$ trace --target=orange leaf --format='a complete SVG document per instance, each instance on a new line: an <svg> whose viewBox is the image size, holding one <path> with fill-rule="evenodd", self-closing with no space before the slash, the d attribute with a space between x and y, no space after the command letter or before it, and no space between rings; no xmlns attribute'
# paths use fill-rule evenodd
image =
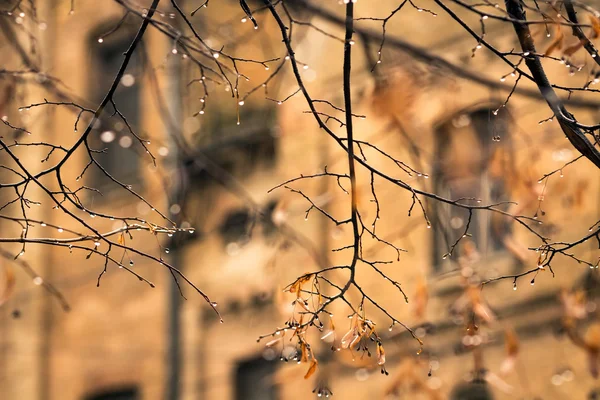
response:
<svg viewBox="0 0 600 400"><path fill-rule="evenodd" d="M151 233L156 234L156 227L154 226L150 223L146 222L147 227L148 226Z"/></svg>
<svg viewBox="0 0 600 400"><path fill-rule="evenodd" d="M428 290L427 285L424 279L420 278L417 283L413 305L414 303L413 313L415 317L420 319L424 318L428 302Z"/></svg>
<svg viewBox="0 0 600 400"><path fill-rule="evenodd" d="M558 49L561 49L562 47L564 36L561 29L560 30L560 25L558 25L556 30L556 34L555 39L554 39L546 50L544 54L544 55L548 56L549 55L554 51Z"/></svg>
<svg viewBox="0 0 600 400"><path fill-rule="evenodd" d="M341 346L344 350L345 349L349 348L350 344L354 341L356 337L360 337L359 336L355 328L352 328L342 337L341 342Z"/></svg>
<svg viewBox="0 0 600 400"><path fill-rule="evenodd" d="M500 371L502 374L506 374L513 370L515 364L519 349L519 344L518 339L515 332L511 329L507 329L505 332L505 347L507 356L501 364Z"/></svg>
<svg viewBox="0 0 600 400"><path fill-rule="evenodd" d="M590 325L587 330L584 337L584 341L586 346L589 350L597 352L600 351L600 323L597 322Z"/></svg>
<svg viewBox="0 0 600 400"><path fill-rule="evenodd" d="M377 353L377 364L380 366L384 365L386 361L384 348L383 347L381 344L377 343L376 349Z"/></svg>
<svg viewBox="0 0 600 400"><path fill-rule="evenodd" d="M309 368L306 373L304 377L304 379L309 379L315 372L317 368L318 363L317 361L313 359Z"/></svg>
<svg viewBox="0 0 600 400"><path fill-rule="evenodd" d="M301 362L308 362L308 356L307 347L305 343L302 343L301 346Z"/></svg>
<svg viewBox="0 0 600 400"><path fill-rule="evenodd" d="M592 27L592 29L593 33L589 36L593 39L599 37L600 37L600 20L598 17L594 16L590 16L590 20Z"/></svg>
<svg viewBox="0 0 600 400"><path fill-rule="evenodd" d="M6 266L4 269L4 273L1 277L0 286L0 306L7 301L14 291L16 281L14 272L11 267Z"/></svg>
<svg viewBox="0 0 600 400"><path fill-rule="evenodd" d="M271 347L276 344L282 340L282 337L281 337L274 339L266 343L265 347Z"/></svg>
<svg viewBox="0 0 600 400"><path fill-rule="evenodd" d="M506 351L509 356L512 356L517 354L519 350L519 344L518 339L515 332L511 329L507 329L505 332L505 343Z"/></svg>

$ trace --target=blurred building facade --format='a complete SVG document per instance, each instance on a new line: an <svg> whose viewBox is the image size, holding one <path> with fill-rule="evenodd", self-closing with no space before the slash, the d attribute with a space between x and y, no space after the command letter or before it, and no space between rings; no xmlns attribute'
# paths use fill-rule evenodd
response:
<svg viewBox="0 0 600 400"><path fill-rule="evenodd" d="M256 339L282 325L289 318L291 297L281 290L295 278L322 265L348 264L349 254L330 250L350 243L352 233L312 211L302 196L275 186L291 178L329 170L344 173L348 166L342 150L318 128L299 94L280 104L257 93L240 108L219 85L209 97L204 114L193 116L201 107L202 90L188 82L198 78L183 58L172 53L173 43L151 28L115 99L132 123L149 138L161 156L158 170L138 151L124 128L109 118L96 128L97 143L108 148L103 164L179 222L196 228L195 234L163 240L170 261L217 302L225 323L221 323L201 297L186 287L184 301L167 270L135 259L135 270L157 285L152 289L119 270L109 270L96 288L102 261L66 251L31 247L26 260L66 296L72 308L68 313L26 277L18 276L18 291L0 310L0 399L54 400L213 399L249 400L304 399L318 386L327 386L340 399L385 398L430 399L588 399L600 387L588 371L588 355L560 332L563 311L558 297L563 289L584 288L593 306L596 273L566 257L556 262L554 280L549 271L518 280L516 292L510 279L485 286L481 293L497 319L481 327L481 347L465 340L465 319L456 311L468 292L463 284L475 275L483 279L523 272L535 266L538 256L526 248L539 244L527 231L490 213L477 212L472 221L470 247L443 257L465 228L467 215L449 206L426 202L432 230L418 209L407 216L413 196L384 182L374 182L381 208L377 233L409 251L385 269L391 278L401 282L412 302L408 304L379 277L360 270L361 282L394 316L417 330L425 345L423 355L417 356L418 344L398 326L388 331L390 321L371 310L386 344L389 376L381 375L373 358L330 351L327 343L317 350L319 370L311 380L303 380L306 367L279 361L281 347L267 348ZM543 185L538 180L577 156L555 123L538 124L551 113L537 96L516 93L502 109L514 77L507 76L508 91L449 74L445 69L417 61L410 51L389 40L376 75L368 73L374 61L363 52L360 34L353 52L355 112L368 118L356 121L356 135L428 175L408 177L384 156L366 152L369 162L417 186L450 198L477 197L484 203L516 201L507 211L540 218L544 233L569 240L580 237L600 217L598 173L585 159L573 164ZM121 8L77 1L74 15L70 13L71 2L55 0L40 5L39 48L38 63L79 97L96 104L109 83L138 21L136 17L99 43L98 39L121 19ZM418 45L467 70L497 82L511 71L480 49L471 57L472 42L453 21L408 9L387 26L387 34ZM309 67L301 73L312 96L341 104L341 43L313 29L295 32L296 56ZM258 34L243 22L236 1L208 7L196 16L214 43L228 43L252 34L267 36L240 49L241 57L268 59L283 53L276 26L263 14ZM47 141L71 143L74 117L71 110L5 111L11 120L24 117L32 132L43 130ZM293 184L341 220L349 213L349 197L327 177ZM105 196L89 198L96 209L152 216L151 210L112 188L98 176L87 174L91 186L106 187ZM360 205L364 218L375 218L369 174L358 168ZM26 90L14 88L12 105L31 104L48 95L39 85L28 85ZM335 18L317 16L299 7L301 17L342 38L343 30ZM284 99L298 88L290 73L283 70L279 86L269 87L268 98ZM356 14L382 16L395 5L394 1L358 2ZM511 372L500 372L511 340L507 330L519 338L519 353ZM365 251L376 260L395 260L395 252L375 241L366 241ZM499 46L512 47L514 36L491 23L487 30ZM580 114L596 118L598 105L582 96L589 103L574 105ZM61 215L44 206L38 218L62 226ZM169 134L177 131L197 148L179 150ZM347 310L340 304L333 307L338 328L345 332ZM255 83L271 73L260 66L244 66ZM155 252L157 242L136 234L136 245ZM472 373L480 367L489 372L486 385L478 383ZM5 20L2 28L26 43L23 33ZM558 81L571 79L559 66L547 66ZM580 253L591 259L599 252L592 242ZM341 5L331 3L322 12L340 16ZM86 162L83 155L71 174L78 175ZM99 221L99 230L113 229L112 221ZM364 23L358 27L379 32L380 25ZM23 68L24 59L9 60L13 69ZM164 21L171 22L172 9L164 8ZM32 164L45 155L28 152ZM14 45L4 40L1 47L14 53ZM376 54L379 42L372 40L369 54ZM14 227L2 221L6 237ZM189 12L198 5L184 4Z"/></svg>

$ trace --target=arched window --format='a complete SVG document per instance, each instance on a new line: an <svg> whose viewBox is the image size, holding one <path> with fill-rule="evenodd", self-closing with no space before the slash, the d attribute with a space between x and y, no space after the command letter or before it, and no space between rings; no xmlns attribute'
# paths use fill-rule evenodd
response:
<svg viewBox="0 0 600 400"><path fill-rule="evenodd" d="M508 181L510 162L507 148L510 142L507 111L502 110L495 115L494 108L479 108L473 111L463 112L451 118L438 126L435 134L434 185L435 193L452 200L462 199L461 202L467 204L490 204L508 200ZM434 212L434 265L439 265L444 255L448 253L452 244L464 233L469 219L469 210L436 201ZM468 231L471 236L468 240L475 245L478 251L484 255L503 249L504 238L509 232L509 226L506 219L493 213L480 211L475 211L472 215ZM460 247L448 256L454 260L459 256Z"/></svg>

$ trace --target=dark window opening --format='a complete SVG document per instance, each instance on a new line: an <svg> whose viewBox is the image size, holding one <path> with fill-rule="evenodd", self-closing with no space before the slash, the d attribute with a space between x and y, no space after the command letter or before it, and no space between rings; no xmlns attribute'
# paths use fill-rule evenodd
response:
<svg viewBox="0 0 600 400"><path fill-rule="evenodd" d="M112 391L114 390L108 390L99 392L85 397L85 400L138 400L142 397L140 397L136 388L127 388Z"/></svg>
<svg viewBox="0 0 600 400"><path fill-rule="evenodd" d="M262 357L240 363L237 369L235 379L235 400L275 400L278 398L277 393L277 388L274 383L274 376L276 372L276 362L266 360Z"/></svg>
<svg viewBox="0 0 600 400"><path fill-rule="evenodd" d="M459 115L439 126L436 132L436 143L434 167L434 189L437 194L453 200L461 199L465 204L489 204L508 200L507 187L507 177L510 175L506 147L509 142L507 115L502 111L494 115L493 110L487 108ZM504 249L504 237L510 232L508 221L497 214L475 211L472 215L468 233L472 236L462 240L460 245L448 257L456 260L467 246L474 246L480 254L485 254ZM448 252L451 246L464 232L469 219L469 210L436 201L434 205L434 265L439 266L442 259Z"/></svg>
<svg viewBox="0 0 600 400"><path fill-rule="evenodd" d="M483 381L473 381L473 382L462 384L455 387L452 391L450 396L450 400L494 400L493 396L487 384Z"/></svg>
<svg viewBox="0 0 600 400"><path fill-rule="evenodd" d="M247 243L251 237L252 231L258 223L262 229L262 234L265 239L273 238L279 228L273 223L273 214L277 205L277 200L272 200L262 207L262 214L256 217L253 214L251 210L245 209L240 209L228 212L219 227L219 232L223 239L225 245L232 243L236 243L240 245Z"/></svg>
<svg viewBox="0 0 600 400"><path fill-rule="evenodd" d="M185 163L189 170L196 187L205 188L207 183L213 183L214 179L209 168L205 168L202 160L205 156L212 162L236 177L240 178L248 175L255 171L257 167L262 166L271 167L276 159L277 134L276 129L276 115L273 107L257 108L248 105L239 108L241 124L237 125L238 118L235 107L226 106L210 110L203 118L203 123L200 130L196 134L196 142L198 149L204 156L195 161L193 153Z"/></svg>
<svg viewBox="0 0 600 400"><path fill-rule="evenodd" d="M234 242L244 242L248 239L251 222L251 216L249 210L244 209L233 211L227 214L218 230L226 244Z"/></svg>
<svg viewBox="0 0 600 400"><path fill-rule="evenodd" d="M104 169L114 178L120 182L131 186L135 190L141 190L141 177L139 169L140 151L140 146L137 140L131 133L127 125L139 136L144 136L139 130L140 114L140 85L137 79L141 79L141 72L140 57L134 53L122 78L113 96L114 101L118 109L126 119L127 124L122 118L115 114L113 106L109 103L90 136L90 144L94 150L104 150L104 153L95 153L95 158ZM112 83L124 59L124 53L128 48L134 36L135 31L131 30L128 26L124 26L112 35L107 37L101 45L97 42L98 35L92 35L92 63L91 68L94 84L92 88L93 97L96 102L101 102ZM105 174L93 165L86 173L94 188L109 190L117 187ZM104 32L100 27L98 31Z"/></svg>

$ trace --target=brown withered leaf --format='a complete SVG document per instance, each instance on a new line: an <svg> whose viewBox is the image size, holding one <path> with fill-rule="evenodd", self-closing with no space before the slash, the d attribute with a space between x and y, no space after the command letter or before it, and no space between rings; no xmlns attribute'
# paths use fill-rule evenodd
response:
<svg viewBox="0 0 600 400"><path fill-rule="evenodd" d="M573 55L576 52L582 48L583 48L584 43L585 42L581 40L576 43L565 48L563 52L564 55L569 56Z"/></svg>
<svg viewBox="0 0 600 400"><path fill-rule="evenodd" d="M425 318L425 315L428 302L428 290L427 285L425 279L421 277L418 281L416 286L414 298L413 303L413 313L416 318L421 319Z"/></svg>
<svg viewBox="0 0 600 400"><path fill-rule="evenodd" d="M301 362L308 362L308 354L307 347L305 343L301 343Z"/></svg>
<svg viewBox="0 0 600 400"><path fill-rule="evenodd" d="M383 347L384 346L379 343L378 342L376 347L377 359L377 364L380 366L384 365L386 361L385 352Z"/></svg>
<svg viewBox="0 0 600 400"><path fill-rule="evenodd" d="M148 226L151 233L156 235L157 234L156 229L157 227L152 224L148 222L146 222L147 227Z"/></svg>
<svg viewBox="0 0 600 400"><path fill-rule="evenodd" d="M121 233L119 236L118 240L118 244L121 245L125 245L125 242L124 233Z"/></svg>
<svg viewBox="0 0 600 400"><path fill-rule="evenodd" d="M306 274L306 275L299 278L291 285L289 289L290 293L296 293L298 298L299 297L300 297L302 289L302 285L310 280L312 276L312 274Z"/></svg>
<svg viewBox="0 0 600 400"><path fill-rule="evenodd" d="M592 28L592 32L590 35L590 39L594 39L600 37L600 19L597 17L592 15L589 17Z"/></svg>
<svg viewBox="0 0 600 400"><path fill-rule="evenodd" d="M515 332L511 329L507 329L505 332L505 345L506 351L508 355L515 355L518 353L519 349L519 344L518 339Z"/></svg>
<svg viewBox="0 0 600 400"><path fill-rule="evenodd" d="M274 339L266 343L265 347L271 347L276 344L282 340L282 337L281 337Z"/></svg>
<svg viewBox="0 0 600 400"><path fill-rule="evenodd" d="M304 379L309 379L315 372L317 368L318 363L317 360L313 359L309 368L306 373L304 377Z"/></svg>
<svg viewBox="0 0 600 400"><path fill-rule="evenodd" d="M575 208L580 209L585 205L585 200L589 197L586 196L589 186L589 182L584 179L577 181L574 191L573 189L574 195L574 204Z"/></svg>
<svg viewBox="0 0 600 400"><path fill-rule="evenodd" d="M345 349L349 348L351 343L355 340L356 337L359 337L357 325L358 323L358 317L355 313L353 317L352 317L350 329L344 334L341 340L341 347Z"/></svg>
<svg viewBox="0 0 600 400"><path fill-rule="evenodd" d="M350 347L350 345L358 335L358 334L355 328L352 328L342 337L341 342L341 348L346 349Z"/></svg>
<svg viewBox="0 0 600 400"><path fill-rule="evenodd" d="M472 308L474 313L488 323L493 323L496 319L495 315L488 305L484 303L484 301L481 296L481 291L477 287L473 286L469 286L466 291L469 298L471 302Z"/></svg>
<svg viewBox="0 0 600 400"><path fill-rule="evenodd" d="M573 292L569 291L566 289L562 289L561 292L560 297L563 307L564 315L566 319L573 319L580 320L585 318L587 314L586 307L586 298L585 291L581 290L577 290Z"/></svg>
<svg viewBox="0 0 600 400"><path fill-rule="evenodd" d="M513 370L519 350L519 344L518 339L515 332L511 329L507 329L505 332L505 341L506 357L502 363L500 369L501 373L505 374Z"/></svg>
<svg viewBox="0 0 600 400"><path fill-rule="evenodd" d="M550 44L546 50L545 49L544 55L547 56L551 55L555 50L558 50L562 48L564 39L564 35L562 32L562 28L561 30L560 25L557 25L554 39Z"/></svg>
<svg viewBox="0 0 600 400"><path fill-rule="evenodd" d="M13 269L9 266L5 266L1 269L2 271L0 277L0 305L6 302L10 297L14 291L15 286L16 282L16 278Z"/></svg>
<svg viewBox="0 0 600 400"><path fill-rule="evenodd" d="M585 346L590 350L595 351L600 351L600 323L597 322L590 325L587 330L584 337Z"/></svg>
<svg viewBox="0 0 600 400"><path fill-rule="evenodd" d="M350 343L348 347L350 349L357 347L362 337L362 334L357 332L353 339Z"/></svg>

